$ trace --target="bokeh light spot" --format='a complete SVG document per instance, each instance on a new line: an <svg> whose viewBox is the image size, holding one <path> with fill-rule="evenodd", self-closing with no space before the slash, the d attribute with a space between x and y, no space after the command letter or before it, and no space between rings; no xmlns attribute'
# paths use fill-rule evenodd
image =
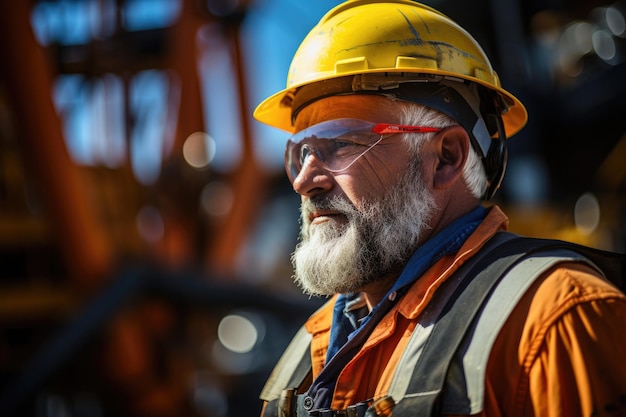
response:
<svg viewBox="0 0 626 417"><path fill-rule="evenodd" d="M257 342L259 334L254 324L247 318L240 315L226 315L220 322L218 326L218 338L224 347L236 353L247 353L253 349Z"/></svg>
<svg viewBox="0 0 626 417"><path fill-rule="evenodd" d="M195 132L186 139L183 145L183 155L186 162L191 166L198 169L206 168L212 161L215 155L216 148L214 139L206 133L202 132Z"/></svg>
<svg viewBox="0 0 626 417"><path fill-rule="evenodd" d="M580 196L575 205L575 224L578 231L585 235L589 235L595 231L600 221L600 206L596 196L591 193L585 193Z"/></svg>

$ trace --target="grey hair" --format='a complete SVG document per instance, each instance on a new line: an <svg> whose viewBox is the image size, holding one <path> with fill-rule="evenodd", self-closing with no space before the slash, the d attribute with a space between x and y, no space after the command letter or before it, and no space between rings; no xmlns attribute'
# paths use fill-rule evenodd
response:
<svg viewBox="0 0 626 417"><path fill-rule="evenodd" d="M419 125L443 128L459 124L454 120L441 112L418 104L405 102L398 102L402 104L402 112L401 123L408 125ZM485 169L479 155L471 145L470 150L463 172L463 178L471 194L475 197L480 199L485 193L488 183ZM414 154L419 154L422 144L434 137L435 133L425 133L420 136L420 140L415 140L415 134L409 134L405 135L405 140Z"/></svg>

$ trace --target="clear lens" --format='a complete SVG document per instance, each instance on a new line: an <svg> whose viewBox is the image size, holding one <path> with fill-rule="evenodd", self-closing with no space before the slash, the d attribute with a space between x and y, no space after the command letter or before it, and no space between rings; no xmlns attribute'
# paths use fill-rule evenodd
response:
<svg viewBox="0 0 626 417"><path fill-rule="evenodd" d="M315 157L328 170L335 172L344 170L368 151L382 139L381 135L373 131L374 123L356 119L336 119L312 126L293 135L289 140L287 144L285 159L286 170L292 181L296 178L304 165L311 158Z"/></svg>

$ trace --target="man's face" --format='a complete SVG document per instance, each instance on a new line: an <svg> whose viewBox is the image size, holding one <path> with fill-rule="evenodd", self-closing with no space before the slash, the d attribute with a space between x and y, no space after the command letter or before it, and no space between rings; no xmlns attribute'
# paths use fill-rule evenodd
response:
<svg viewBox="0 0 626 417"><path fill-rule="evenodd" d="M399 134L385 138L347 169L339 172L332 172L314 158L305 164L293 182L294 189L302 196L302 220L301 239L292 258L295 270L295 280L308 294L325 295L361 291L365 286L387 277L398 274L420 241L434 208L433 200L422 176L419 160L412 156ZM354 118L379 123L397 123L401 121L398 108L385 98L376 96L343 96L324 99L307 106L299 115L295 125L298 130L323 122L340 118Z"/></svg>

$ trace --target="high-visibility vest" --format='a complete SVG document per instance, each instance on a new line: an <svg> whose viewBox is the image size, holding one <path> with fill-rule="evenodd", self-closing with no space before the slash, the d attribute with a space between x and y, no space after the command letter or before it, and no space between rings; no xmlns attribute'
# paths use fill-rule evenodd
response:
<svg viewBox="0 0 626 417"><path fill-rule="evenodd" d="M363 417L392 416L472 415L483 410L485 372L491 349L502 326L527 289L547 270L562 262L582 262L591 266L624 291L626 267L626 255L609 252L561 241L519 237L509 232L499 232L468 262L444 283L421 316L397 367L389 389L389 395L376 401L356 404L345 410L310 412L307 408L307 395L298 390L311 384L310 334L303 327L298 332L275 367L261 394L261 399L268 402L262 417Z"/></svg>

